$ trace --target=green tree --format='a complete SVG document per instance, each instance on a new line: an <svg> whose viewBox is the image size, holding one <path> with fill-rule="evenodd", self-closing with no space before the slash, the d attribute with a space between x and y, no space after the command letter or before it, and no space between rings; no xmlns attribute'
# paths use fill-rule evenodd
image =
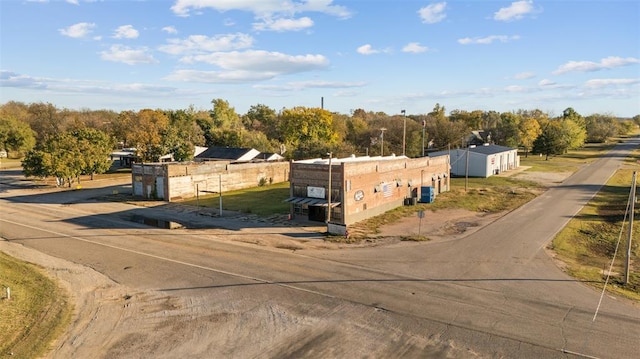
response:
<svg viewBox="0 0 640 359"><path fill-rule="evenodd" d="M587 135L586 142L595 143L604 143L610 138L621 134L621 127L619 122L615 117L607 115L593 114L585 118Z"/></svg>
<svg viewBox="0 0 640 359"><path fill-rule="evenodd" d="M520 115L512 112L505 112L500 115L501 119L495 131L493 138L497 144L510 147L518 147L520 141L519 136L519 130L521 119Z"/></svg>
<svg viewBox="0 0 640 359"><path fill-rule="evenodd" d="M554 120L548 120L543 122L541 134L536 139L533 144L533 152L537 154L541 154L545 155L545 159L548 160L550 156L554 155L563 154L567 149L567 147L563 137L562 129L560 121Z"/></svg>
<svg viewBox="0 0 640 359"><path fill-rule="evenodd" d="M110 168L109 154L112 149L113 140L104 132L90 128L84 128L78 130L60 133L49 136L45 141L40 143L33 149L27 153L22 163L24 173L26 177L39 177L43 178L52 176L56 178L58 186L66 183L70 188L74 180L79 182L80 174L90 174L93 179L93 174L106 172Z"/></svg>
<svg viewBox="0 0 640 359"><path fill-rule="evenodd" d="M431 119L432 118L437 121L438 120L446 119L446 111L444 106L442 106L438 103L436 103L433 109L428 115Z"/></svg>
<svg viewBox="0 0 640 359"><path fill-rule="evenodd" d="M584 117L582 116L571 107L569 107L563 111L563 115L562 118L566 120L567 119L572 120L574 123L582 128L586 128L586 123Z"/></svg>
<svg viewBox="0 0 640 359"><path fill-rule="evenodd" d="M26 122L21 121L11 117L5 117L5 115L0 114L0 150L3 149L8 152L8 156L17 158L21 157L35 146L35 133Z"/></svg>
<svg viewBox="0 0 640 359"><path fill-rule="evenodd" d="M317 108L296 107L291 109L282 110L280 128L286 146L290 148L296 148L300 146L304 149L310 143L324 143L330 147L337 142L337 136L333 131L333 124L332 126L333 117L331 113L323 109Z"/></svg>
<svg viewBox="0 0 640 359"><path fill-rule="evenodd" d="M495 111L486 111L488 112L483 112L482 117L482 121L481 128L488 131L493 129L497 127L500 121L500 113L499 113Z"/></svg>
<svg viewBox="0 0 640 359"><path fill-rule="evenodd" d="M52 175L51 156L43 150L35 148L26 153L25 157L22 161L23 173L27 178L30 177L46 178Z"/></svg>
<svg viewBox="0 0 640 359"><path fill-rule="evenodd" d="M565 118L560 121L561 123L562 131L565 144L566 142L566 147L565 152L569 149L575 149L583 147L587 136L585 126L583 126L574 120L569 118Z"/></svg>
<svg viewBox="0 0 640 359"><path fill-rule="evenodd" d="M61 185L66 182L70 188L74 180L79 177L82 172L83 166L82 154L78 146L77 139L69 133L58 133L50 135L34 149L28 152L22 163L24 173L26 177L45 177L54 176L57 180L57 184Z"/></svg>
<svg viewBox="0 0 640 359"><path fill-rule="evenodd" d="M520 144L523 148L525 152L525 157L528 157L528 152L532 149L534 141L540 135L542 131L539 123L536 119L532 118L525 118L520 121L518 129L518 136Z"/></svg>
<svg viewBox="0 0 640 359"><path fill-rule="evenodd" d="M134 146L136 144L132 144L132 134L135 130L135 126L137 121L137 114L133 111L121 111L118 115L110 124L109 128L111 136L115 138L119 142L126 148Z"/></svg>
<svg viewBox="0 0 640 359"><path fill-rule="evenodd" d="M191 108L187 110L167 111L166 114L169 119L169 123L162 135L162 148L165 148L167 152L173 154L174 161L187 161L193 158L195 146L201 146L205 144L205 140L202 130L196 122L196 112Z"/></svg>
<svg viewBox="0 0 640 359"><path fill-rule="evenodd" d="M251 106L246 114L241 118L245 128L262 132L270 139L276 139L281 140L281 135L279 129L279 120L278 115L274 109L262 104L260 104Z"/></svg>
<svg viewBox="0 0 640 359"><path fill-rule="evenodd" d="M220 99L212 99L213 108L209 113L209 119L200 117L195 120L203 132L206 146L221 146L238 147L242 146L243 133L245 129L240 116L236 113L234 108L230 106L227 101Z"/></svg>
<svg viewBox="0 0 640 359"><path fill-rule="evenodd" d="M265 134L259 131L244 131L241 141L244 147L253 148L261 152L280 153L280 147L278 141L274 139L270 140Z"/></svg>
<svg viewBox="0 0 640 359"><path fill-rule="evenodd" d="M164 146L163 141L163 134L166 133L169 123L169 117L162 111L158 110L142 109L134 117L130 118L134 122L129 130L127 137L132 146L136 148L137 154L143 162L157 162L161 156L168 153L169 149Z"/></svg>
<svg viewBox="0 0 640 359"><path fill-rule="evenodd" d="M90 175L92 181L95 174L99 174L107 172L110 168L112 164L109 155L114 147L114 139L104 132L93 128L84 128L72 132L72 136L76 138L77 144L75 147L79 153L76 154L82 158L82 163L81 173Z"/></svg>
<svg viewBox="0 0 640 359"><path fill-rule="evenodd" d="M65 118L63 117L55 106L49 103L34 103L29 105L27 109L28 113L27 121L36 134L37 143L43 141L50 136L63 132L66 128Z"/></svg>
<svg viewBox="0 0 640 359"><path fill-rule="evenodd" d="M210 115L213 121L213 125L218 128L224 130L232 129L236 130L244 126L243 125L239 115L236 113L234 108L230 106L228 102L224 100L220 99L214 99L210 102L214 105Z"/></svg>
<svg viewBox="0 0 640 359"><path fill-rule="evenodd" d="M468 135L468 130L465 124L461 122L451 122L444 118L439 118L434 120L432 119L427 124L427 132L431 141L436 149L457 148L462 147L464 142Z"/></svg>

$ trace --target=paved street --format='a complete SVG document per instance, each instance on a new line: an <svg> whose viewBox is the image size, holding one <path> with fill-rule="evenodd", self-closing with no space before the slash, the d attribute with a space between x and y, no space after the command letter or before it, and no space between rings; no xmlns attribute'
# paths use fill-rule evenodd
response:
<svg viewBox="0 0 640 359"><path fill-rule="evenodd" d="M639 144L637 139L619 146L607 156L582 169L562 183L523 207L463 239L430 243L402 243L394 246L320 250L312 249L291 250L246 243L246 237L257 243L264 237L294 237L320 241L318 233L292 227L255 224L243 228L242 222L175 212L171 207L141 208L127 204L87 199L96 195L90 190L16 195L10 188L3 187L0 198L3 215L0 221L0 237L47 254L90 267L122 285L141 291L153 291L212 307L221 305L211 297L221 296L227 301L242 303L248 298L256 298L255 307L272 300L296 314L296 325L305 327L311 313L324 321L322 326L309 323L313 334L302 339L292 331L265 331L263 327L277 328L254 319L244 324L254 329L255 341L265 341L255 349L240 349L239 333L228 334L225 353L240 357L390 357L442 357L444 352L455 357L569 357L636 358L640 336L640 307L606 295L594 319L601 293L565 275L551 260L543 248L599 189L620 165L624 157ZM171 230L151 228L130 219L140 215L195 223L197 228ZM170 354L199 356L184 346ZM139 335L149 328L132 328ZM203 318L192 318L203 326ZM113 188L100 189L108 194Z"/></svg>

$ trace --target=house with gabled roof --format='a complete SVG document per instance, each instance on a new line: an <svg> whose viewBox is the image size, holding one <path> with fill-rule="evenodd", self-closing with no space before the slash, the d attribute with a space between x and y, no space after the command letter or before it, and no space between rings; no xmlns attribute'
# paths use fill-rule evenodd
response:
<svg viewBox="0 0 640 359"><path fill-rule="evenodd" d="M250 162L260 154L260 151L252 148L224 147L210 147L193 158L196 161L219 161L242 162Z"/></svg>

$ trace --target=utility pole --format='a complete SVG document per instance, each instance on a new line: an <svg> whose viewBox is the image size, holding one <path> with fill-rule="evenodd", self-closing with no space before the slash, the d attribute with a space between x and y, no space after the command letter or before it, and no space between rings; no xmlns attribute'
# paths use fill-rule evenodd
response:
<svg viewBox="0 0 640 359"><path fill-rule="evenodd" d="M468 188L468 176L469 158L469 146L467 145L466 155L465 172L465 192L467 192Z"/></svg>
<svg viewBox="0 0 640 359"><path fill-rule="evenodd" d="M331 205L332 183L332 152L328 152L329 157L329 161L328 164L329 168L328 173L329 171L328 186L328 191L327 200L328 204L327 209L327 224L329 224L331 219Z"/></svg>
<svg viewBox="0 0 640 359"><path fill-rule="evenodd" d="M425 155L425 132L426 122L424 119L422 122L422 157L426 156Z"/></svg>
<svg viewBox="0 0 640 359"><path fill-rule="evenodd" d="M384 142L384 131L388 130L384 127L380 129L381 131L381 156L383 156Z"/></svg>
<svg viewBox="0 0 640 359"><path fill-rule="evenodd" d="M636 199L636 177L637 173L634 170L632 178L632 182L630 196L630 217L629 225L627 243L627 249L625 267L624 283L626 286L629 282L630 261L631 253L631 248L633 229L634 214L634 210Z"/></svg>
<svg viewBox="0 0 640 359"><path fill-rule="evenodd" d="M402 155L405 156L406 150L406 111L403 109L401 112L403 116L403 146Z"/></svg>
<svg viewBox="0 0 640 359"><path fill-rule="evenodd" d="M222 217L222 210L223 212L222 203L222 187L221 174L219 174L219 217Z"/></svg>

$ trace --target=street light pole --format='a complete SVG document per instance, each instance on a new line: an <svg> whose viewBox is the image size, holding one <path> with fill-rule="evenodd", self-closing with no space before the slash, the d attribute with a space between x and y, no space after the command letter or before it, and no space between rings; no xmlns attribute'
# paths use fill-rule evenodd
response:
<svg viewBox="0 0 640 359"><path fill-rule="evenodd" d="M327 200L328 204L327 209L327 217L326 215L327 220L326 220L328 225L331 219L331 203L332 183L332 152L328 152L329 158L329 168L328 191Z"/></svg>
<svg viewBox="0 0 640 359"><path fill-rule="evenodd" d="M401 110L401 112L403 115L403 148L402 155L405 156L406 150L406 112L405 110Z"/></svg>
<svg viewBox="0 0 640 359"><path fill-rule="evenodd" d="M381 131L381 156L383 156L384 140L384 131L386 131L386 127L385 129L384 127L380 129Z"/></svg>
<svg viewBox="0 0 640 359"><path fill-rule="evenodd" d="M422 122L422 157L426 156L425 155L425 132L426 122L424 119Z"/></svg>

